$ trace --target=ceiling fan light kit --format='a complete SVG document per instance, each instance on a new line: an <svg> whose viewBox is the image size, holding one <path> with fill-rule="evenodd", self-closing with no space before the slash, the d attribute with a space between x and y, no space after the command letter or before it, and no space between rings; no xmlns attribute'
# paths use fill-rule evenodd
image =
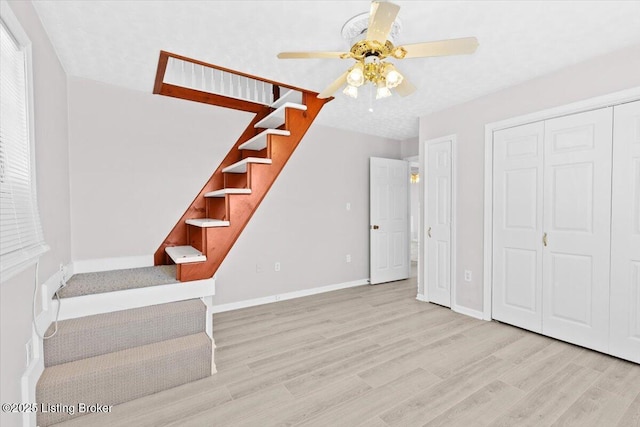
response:
<svg viewBox="0 0 640 427"><path fill-rule="evenodd" d="M321 98L329 98L346 83L343 93L351 98L358 98L358 88L368 81L376 88L376 100L392 96L391 88L401 96L408 96L417 89L391 63L383 61L389 57L400 60L407 58L428 57L467 54L475 52L479 41L474 37L419 43L396 47L391 40L395 39L400 28L398 17L399 6L389 2L373 1L369 14L361 14L351 19L343 26L342 36L351 40L352 46L349 52L281 52L277 58L286 59L323 58L354 59L356 63L317 96Z"/></svg>

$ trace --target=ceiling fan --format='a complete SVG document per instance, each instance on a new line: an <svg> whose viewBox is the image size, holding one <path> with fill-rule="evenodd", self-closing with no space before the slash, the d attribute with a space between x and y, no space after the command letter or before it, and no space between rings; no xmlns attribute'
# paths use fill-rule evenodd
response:
<svg viewBox="0 0 640 427"><path fill-rule="evenodd" d="M461 38L419 43L400 46L395 46L390 39L400 7L394 3L379 1L372 1L370 11L368 15L368 23L355 40L349 52L322 51L308 52L280 52L277 58L284 59L331 58L336 59L354 59L356 63L319 94L318 98L329 98L346 83L343 93L356 99L358 92L358 88L368 81L376 87L376 99L388 97L392 94L390 89L394 89L401 96L408 96L417 89L389 62L385 62L386 58L402 59L424 57L470 54L476 50L479 41L474 37ZM360 16L351 19L345 26Z"/></svg>

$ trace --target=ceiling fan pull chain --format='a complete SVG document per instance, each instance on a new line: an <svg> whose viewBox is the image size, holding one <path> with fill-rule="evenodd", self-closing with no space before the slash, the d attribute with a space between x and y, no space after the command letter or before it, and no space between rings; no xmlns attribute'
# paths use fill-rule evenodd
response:
<svg viewBox="0 0 640 427"><path fill-rule="evenodd" d="M371 89L369 92L369 104L368 111L371 113L373 113L374 109L373 109L374 91L375 90L373 85L371 85Z"/></svg>

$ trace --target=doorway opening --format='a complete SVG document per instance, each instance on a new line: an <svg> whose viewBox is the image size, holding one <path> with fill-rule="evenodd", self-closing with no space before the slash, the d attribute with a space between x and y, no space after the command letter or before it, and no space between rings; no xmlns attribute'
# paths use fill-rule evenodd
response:
<svg viewBox="0 0 640 427"><path fill-rule="evenodd" d="M411 156L404 159L410 162L409 207L409 216L410 224L409 243L410 265L410 278L418 278L420 248L421 210L420 183L420 169L419 156Z"/></svg>

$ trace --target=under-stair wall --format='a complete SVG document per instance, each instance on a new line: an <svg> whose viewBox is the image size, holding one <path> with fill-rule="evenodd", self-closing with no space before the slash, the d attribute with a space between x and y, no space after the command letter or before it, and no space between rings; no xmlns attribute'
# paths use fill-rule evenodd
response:
<svg viewBox="0 0 640 427"><path fill-rule="evenodd" d="M317 98L317 93L271 81L165 52L161 52L154 93L256 113L256 115L155 253L154 258L156 265L175 263L177 267L177 278L181 281L205 279L213 276L281 171L327 100Z"/></svg>

